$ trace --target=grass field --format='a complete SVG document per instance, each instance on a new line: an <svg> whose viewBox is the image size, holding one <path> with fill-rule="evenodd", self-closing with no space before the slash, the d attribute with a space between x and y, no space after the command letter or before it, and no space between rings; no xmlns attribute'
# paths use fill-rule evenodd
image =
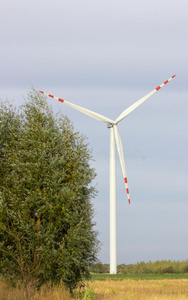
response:
<svg viewBox="0 0 188 300"><path fill-rule="evenodd" d="M63 285L53 287L49 285L43 286L39 292L32 285L28 286L28 290L16 288L15 289L8 287L2 282L0 282L0 300L70 300L74 299L79 300L98 300L102 299L111 300L154 300L158 299L165 300L180 300L188 299L188 275L148 275L124 275L94 274L91 281L87 281L84 289L75 291L74 296L70 296L69 292L64 289Z"/></svg>
<svg viewBox="0 0 188 300"><path fill-rule="evenodd" d="M90 290L91 297L86 299L94 299L98 300L101 299L116 300L114 299L121 300L154 300L158 299L165 300L173 300L182 299L180 300L188 299L188 279L163 279L161 280L157 279L153 280L149 279L145 280L146 279L136 280L131 279L111 280L106 279L102 281L98 280L94 280L93 282L88 283L87 290L88 288L88 295Z"/></svg>
<svg viewBox="0 0 188 300"><path fill-rule="evenodd" d="M188 279L188 274L118 274L114 275L108 274L92 274L92 280L98 280L102 281L107 280L121 280L125 279L140 280L155 280L174 279Z"/></svg>

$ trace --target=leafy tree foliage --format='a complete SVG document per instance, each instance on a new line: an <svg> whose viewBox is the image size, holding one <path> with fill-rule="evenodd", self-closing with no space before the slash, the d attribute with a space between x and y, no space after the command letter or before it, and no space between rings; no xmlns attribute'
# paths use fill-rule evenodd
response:
<svg viewBox="0 0 188 300"><path fill-rule="evenodd" d="M0 109L0 274L13 282L18 279L26 283L37 278L39 286L47 281L58 282L62 279L71 290L81 280L82 275L89 276L88 267L95 258L98 247L97 235L93 228L94 224L92 221L93 213L91 198L95 196L96 190L91 186L91 182L95 176L95 172L90 166L91 154L84 138L76 132L67 117L59 116L54 116L44 97L33 90L20 111L16 111L13 107L2 102Z"/></svg>
<svg viewBox="0 0 188 300"><path fill-rule="evenodd" d="M90 272L93 273L98 273L96 274L105 273L109 273L109 270L110 268L108 264L103 264L99 261L95 263L90 266Z"/></svg>

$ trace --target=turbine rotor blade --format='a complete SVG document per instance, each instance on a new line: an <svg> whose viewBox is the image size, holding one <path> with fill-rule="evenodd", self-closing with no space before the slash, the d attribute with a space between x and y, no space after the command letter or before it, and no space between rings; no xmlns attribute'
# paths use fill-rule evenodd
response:
<svg viewBox="0 0 188 300"><path fill-rule="evenodd" d="M123 149L121 140L117 127L117 125L113 125L114 129L115 139L118 151L121 167L123 175L126 188L127 195L129 204L130 204L130 200L129 191L128 185L126 172L124 158Z"/></svg>
<svg viewBox="0 0 188 300"><path fill-rule="evenodd" d="M56 99L61 102L73 108L74 108L79 111L91 117L100 121L112 124L114 123L114 121L104 116L92 111L87 109L71 103L60 98L59 98L47 93L40 90L41 93L50 97Z"/></svg>
<svg viewBox="0 0 188 300"><path fill-rule="evenodd" d="M164 82L159 86L157 87L152 91L146 95L136 102L130 106L125 110L123 112L115 121L115 125L116 124L126 117L127 116L132 112L144 102L155 93L165 85L177 75L173 75L172 77Z"/></svg>

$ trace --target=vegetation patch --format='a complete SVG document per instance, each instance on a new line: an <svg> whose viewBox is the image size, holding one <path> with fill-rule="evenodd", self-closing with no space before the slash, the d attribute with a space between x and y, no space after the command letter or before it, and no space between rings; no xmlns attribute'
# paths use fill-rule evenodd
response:
<svg viewBox="0 0 188 300"><path fill-rule="evenodd" d="M44 97L33 89L24 105L18 110L7 102L0 101L0 275L14 286L18 283L28 286L34 282L39 287L46 283L50 282L57 284L62 280L69 289L73 290L82 279L89 276L89 266L95 259L98 247L97 234L94 229L93 214L91 199L95 196L96 192L91 183L95 176L94 170L90 167L91 153L84 137L74 130L73 126L67 117L59 115L55 116Z"/></svg>

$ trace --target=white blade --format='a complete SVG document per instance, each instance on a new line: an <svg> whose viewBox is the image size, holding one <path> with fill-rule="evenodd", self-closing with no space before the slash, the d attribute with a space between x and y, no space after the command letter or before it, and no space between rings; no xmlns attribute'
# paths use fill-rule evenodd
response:
<svg viewBox="0 0 188 300"><path fill-rule="evenodd" d="M114 131L116 143L118 151L120 162L122 170L123 175L126 188L127 195L129 204L130 204L130 199L128 185L126 172L124 158L123 150L122 145L121 139L116 125L112 126L114 127Z"/></svg>
<svg viewBox="0 0 188 300"><path fill-rule="evenodd" d="M103 122L110 123L114 123L114 121L104 116L89 110L79 106L71 103L60 98L59 98L47 93L40 90L41 93L50 97L56 99L61 102L66 104L66 105L70 106L83 113L93 118Z"/></svg>
<svg viewBox="0 0 188 300"><path fill-rule="evenodd" d="M177 75L172 76L171 78L164 82L159 86L142 98L133 104L124 111L123 112L116 120L115 123L116 124L126 117L127 116L132 112L144 102L155 93L171 80Z"/></svg>

